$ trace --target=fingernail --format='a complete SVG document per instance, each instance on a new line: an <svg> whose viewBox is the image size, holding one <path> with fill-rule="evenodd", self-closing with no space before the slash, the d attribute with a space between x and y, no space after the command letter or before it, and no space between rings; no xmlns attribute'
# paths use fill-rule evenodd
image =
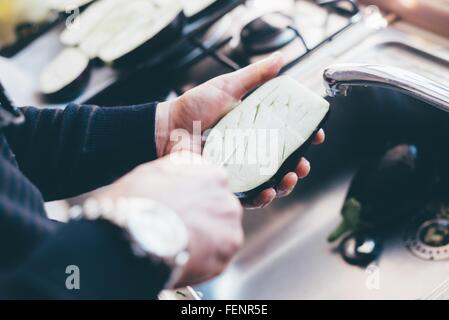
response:
<svg viewBox="0 0 449 320"><path fill-rule="evenodd" d="M303 158L303 160L304 160L306 165L310 168L310 163L307 159Z"/></svg>
<svg viewBox="0 0 449 320"><path fill-rule="evenodd" d="M307 168L308 166L308 173L304 175L303 174L299 175L298 173L298 177L299 179L303 179L307 176L311 169L311 167L310 163L307 159L303 158L301 160L301 164L306 166Z"/></svg>
<svg viewBox="0 0 449 320"><path fill-rule="evenodd" d="M291 188L287 190L283 195L283 197L287 197L288 196L293 192L294 188Z"/></svg>
<svg viewBox="0 0 449 320"><path fill-rule="evenodd" d="M278 198L282 198L288 196L291 191L291 189L286 190L281 192L278 192L277 195Z"/></svg>
<svg viewBox="0 0 449 320"><path fill-rule="evenodd" d="M262 205L261 208L262 209L266 208L271 204L271 200L270 202L268 202Z"/></svg>

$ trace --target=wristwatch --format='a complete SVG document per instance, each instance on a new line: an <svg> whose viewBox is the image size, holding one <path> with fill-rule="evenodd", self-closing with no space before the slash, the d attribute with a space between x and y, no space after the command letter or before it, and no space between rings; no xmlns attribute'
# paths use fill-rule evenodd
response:
<svg viewBox="0 0 449 320"><path fill-rule="evenodd" d="M90 198L86 200L82 206L75 206L70 209L70 215L71 219L82 219L93 220L104 219L118 226L124 230L125 234L130 242L132 251L136 256L148 258L154 261L161 262L167 266L171 271L171 275L165 286L166 289L172 288L179 279L181 275L182 268L187 262L189 258L188 247L188 232L184 224L177 214L171 209L155 201L146 199L136 198L124 198L114 201L106 199L99 200L94 198Z"/></svg>

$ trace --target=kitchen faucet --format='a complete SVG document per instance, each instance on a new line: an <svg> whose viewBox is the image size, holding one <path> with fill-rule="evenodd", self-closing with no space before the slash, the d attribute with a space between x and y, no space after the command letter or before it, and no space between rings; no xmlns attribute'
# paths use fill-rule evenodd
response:
<svg viewBox="0 0 449 320"><path fill-rule="evenodd" d="M413 97L428 103L444 111L449 112L449 87L435 81L401 68L384 65L347 63L349 64L338 64L328 67L324 72L324 77L327 94L332 97L341 95L345 96L350 88L354 86L360 86L369 87L367 86L379 87L396 90Z"/></svg>

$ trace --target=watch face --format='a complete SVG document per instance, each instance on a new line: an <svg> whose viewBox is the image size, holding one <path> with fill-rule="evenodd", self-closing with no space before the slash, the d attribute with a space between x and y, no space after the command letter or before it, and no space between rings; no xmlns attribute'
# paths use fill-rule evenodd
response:
<svg viewBox="0 0 449 320"><path fill-rule="evenodd" d="M188 236L186 228L176 213L155 203L149 202L139 210L134 210L129 213L128 226L130 232L135 241L140 245L143 250L150 252L160 257L173 257L187 248L188 240Z"/></svg>

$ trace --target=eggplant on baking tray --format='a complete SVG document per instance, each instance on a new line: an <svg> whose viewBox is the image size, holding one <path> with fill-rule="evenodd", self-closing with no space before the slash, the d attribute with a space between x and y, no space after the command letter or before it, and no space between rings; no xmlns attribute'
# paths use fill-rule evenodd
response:
<svg viewBox="0 0 449 320"><path fill-rule="evenodd" d="M49 64L43 70L40 77L40 91L49 101L60 102L64 102L69 101L78 96L85 88L90 77L90 61L87 55L77 48L66 48Z"/></svg>
<svg viewBox="0 0 449 320"><path fill-rule="evenodd" d="M105 63L119 66L137 62L142 59L153 54L163 46L174 40L181 34L183 22L182 8L179 2L174 0L157 1L153 0L98 0L87 8L80 16L79 28L65 28L60 37L61 42L68 46L78 46L91 58L99 58Z"/></svg>
<svg viewBox="0 0 449 320"><path fill-rule="evenodd" d="M257 89L218 122L208 135L203 151L203 155L206 160L214 164L222 165L228 172L231 189L238 197L242 199L253 196L263 189L276 186L287 172L293 170L311 142L315 133L322 125L329 111L329 103L320 96L301 85L295 80L287 76L281 76L266 83Z"/></svg>
<svg viewBox="0 0 449 320"><path fill-rule="evenodd" d="M150 1L144 0L134 0L123 4L114 6L112 10L108 10L108 14L98 21L94 28L83 39L79 44L79 48L84 52L92 59L96 58L101 50L111 41L121 33L122 31L126 33L128 28L133 26L150 22L155 18L150 14L145 14L145 12L151 12L155 10L154 6Z"/></svg>
<svg viewBox="0 0 449 320"><path fill-rule="evenodd" d="M224 0L181 0L183 8L184 14L185 15L187 19L194 19L198 16L200 15L213 5Z"/></svg>
<svg viewBox="0 0 449 320"><path fill-rule="evenodd" d="M60 12L65 12L76 9L83 9L95 0L48 0L48 4L50 8Z"/></svg>
<svg viewBox="0 0 449 320"><path fill-rule="evenodd" d="M184 19L182 8L177 2L169 1L163 5L158 7L151 16L153 18L147 20L132 22L122 31L109 41L99 52L98 57L107 64L112 64L116 66L121 66L141 60L168 44L181 35Z"/></svg>
<svg viewBox="0 0 449 320"><path fill-rule="evenodd" d="M75 46L80 44L93 30L101 21L103 19L108 16L109 12L120 6L123 0L99 0L89 6L79 17L78 26L76 27L68 27L61 33L60 38L61 43L67 46Z"/></svg>
<svg viewBox="0 0 449 320"><path fill-rule="evenodd" d="M328 241L332 242L349 233L358 234L378 234L415 215L425 203L431 182L431 178L426 168L424 156L416 145L401 144L390 149L384 154L367 162L359 169L352 182L341 211L342 217L342 223L328 236Z"/></svg>

